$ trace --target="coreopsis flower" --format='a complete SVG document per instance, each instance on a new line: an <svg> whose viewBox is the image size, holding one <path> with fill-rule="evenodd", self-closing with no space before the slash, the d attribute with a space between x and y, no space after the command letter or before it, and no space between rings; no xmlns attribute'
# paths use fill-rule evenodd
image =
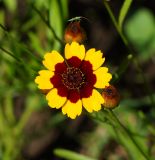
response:
<svg viewBox="0 0 155 160"><path fill-rule="evenodd" d="M82 113L82 108L85 108L89 112L98 111L101 109L101 105L104 103L104 99L100 93L98 92L96 88L104 88L109 85L109 82L112 77L112 75L108 72L108 68L104 67L101 67L105 60L101 51L97 51L93 48L89 49L86 53L84 45L80 45L76 42L72 42L71 44L66 44L64 53L65 59L55 50L49 53L46 53L44 57L43 64L47 69L39 71L39 76L36 77L35 81L38 85L39 89L48 91L46 97L48 104L51 108L61 109L63 114L67 114L68 117L74 119Z"/></svg>

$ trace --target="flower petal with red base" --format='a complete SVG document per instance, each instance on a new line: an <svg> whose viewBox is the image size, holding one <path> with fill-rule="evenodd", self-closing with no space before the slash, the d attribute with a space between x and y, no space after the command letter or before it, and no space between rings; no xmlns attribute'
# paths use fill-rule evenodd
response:
<svg viewBox="0 0 155 160"><path fill-rule="evenodd" d="M96 70L97 69L104 63L105 59L106 58L102 58L103 55L101 51L95 51L95 49L89 49L86 53L85 60L90 62L92 64L93 68L93 70Z"/></svg>
<svg viewBox="0 0 155 160"><path fill-rule="evenodd" d="M57 109L62 107L65 103L67 99L66 97L59 96L58 91L56 88L52 89L46 96L47 102L48 100L48 105L52 108L57 108Z"/></svg>
<svg viewBox="0 0 155 160"><path fill-rule="evenodd" d="M81 114L82 110L82 104L81 100L79 100L75 103L70 102L70 100L68 100L62 108L62 113L64 114L68 114L66 115L72 119L75 119L77 115L78 116Z"/></svg>
<svg viewBox="0 0 155 160"><path fill-rule="evenodd" d="M111 80L112 76L109 72L108 74L108 68L104 67L100 67L100 68L93 72L96 76L97 80L94 86L97 88L106 88L104 87L109 86L109 81Z"/></svg>
<svg viewBox="0 0 155 160"><path fill-rule="evenodd" d="M65 49L65 55L66 59L69 59L75 56L79 58L81 60L83 60L85 56L85 49L84 45L80 45L76 42L72 42L70 46L70 44L66 44Z"/></svg>
<svg viewBox="0 0 155 160"><path fill-rule="evenodd" d="M50 83L50 79L54 74L54 72L47 70L42 70L40 71L39 72L39 77L38 75L35 79L35 83L39 84L38 85L38 88L41 89L49 89L53 88L53 86L51 82Z"/></svg>
<svg viewBox="0 0 155 160"><path fill-rule="evenodd" d="M104 100L100 93L95 89L93 89L92 94L90 97L86 98L82 98L82 102L84 107L88 112L99 111L101 108L101 104L105 103L104 102Z"/></svg>
<svg viewBox="0 0 155 160"><path fill-rule="evenodd" d="M65 60L64 59L57 51L53 51L50 53L46 53L44 57L45 60L43 60L43 63L45 67L51 71L55 71L55 66L57 63L61 63Z"/></svg>

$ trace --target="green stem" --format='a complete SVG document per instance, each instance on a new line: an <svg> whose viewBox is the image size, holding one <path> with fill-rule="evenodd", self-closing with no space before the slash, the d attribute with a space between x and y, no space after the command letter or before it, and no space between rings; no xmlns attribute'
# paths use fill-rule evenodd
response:
<svg viewBox="0 0 155 160"><path fill-rule="evenodd" d="M64 149L59 148L54 150L54 154L59 157L64 158L70 160L96 160L96 159L85 156L72 151Z"/></svg>
<svg viewBox="0 0 155 160"><path fill-rule="evenodd" d="M6 128L4 120L4 118L5 120L4 115L1 104L0 105L0 137L3 136L4 130ZM5 127L4 128L4 126L5 126Z"/></svg>
<svg viewBox="0 0 155 160"><path fill-rule="evenodd" d="M35 6L36 5L32 5L33 8L35 12L39 15L42 20L52 32L53 34L53 35L58 42L63 45L64 44L62 40L58 37L53 28L49 23L49 21L45 19L41 13Z"/></svg>
<svg viewBox="0 0 155 160"><path fill-rule="evenodd" d="M21 62L23 61L14 55L9 51L0 46L0 49L7 54L12 57L20 63Z"/></svg>
<svg viewBox="0 0 155 160"><path fill-rule="evenodd" d="M1 23L0 26L4 31L7 31L7 27L6 29L5 26L4 27Z"/></svg>
<svg viewBox="0 0 155 160"><path fill-rule="evenodd" d="M133 137L128 130L119 120L112 110L109 109L107 110L109 114L117 124L121 130L125 132L127 136L128 136L139 151L147 160L149 160L149 158L147 154L143 151L143 148L142 150L140 146Z"/></svg>
<svg viewBox="0 0 155 160"><path fill-rule="evenodd" d="M16 120L14 114L12 100L12 91L8 91L7 95L5 99L5 108L4 108L7 120L9 122L9 126L10 124L12 126L15 122Z"/></svg>
<svg viewBox="0 0 155 160"><path fill-rule="evenodd" d="M111 123L111 125L113 129L116 136L117 140L119 143L120 144L123 146L124 146L124 147L124 149L125 147L128 152L128 147L127 149L126 145L124 145L124 143L123 144L120 136L120 133L115 126ZM132 160L131 155L132 154L128 154L130 160L131 158Z"/></svg>
<svg viewBox="0 0 155 160"><path fill-rule="evenodd" d="M5 35L9 40L14 42L16 46L17 46L21 49L23 49L21 50L27 53L36 61L40 64L41 63L41 59L40 59L33 54L32 53L27 47L26 48L24 44L19 44L21 43L17 41L19 40L17 40L13 37L12 36L8 31L5 26L4 27L1 23L0 26L3 30L5 33ZM4 51L4 52L8 52L8 54L14 58L15 58L19 60L21 59L15 56L15 55L1 47L0 49Z"/></svg>
<svg viewBox="0 0 155 160"><path fill-rule="evenodd" d="M143 72L137 59L135 59L135 63L137 67L138 72L140 73L141 77L143 80L145 88L148 93L150 101L152 104L152 106L155 106L155 101L153 95L153 93L150 87L147 79L143 73Z"/></svg>
<svg viewBox="0 0 155 160"><path fill-rule="evenodd" d="M20 120L16 126L15 125L14 131L16 135L20 135L22 131L25 126L25 125L27 122L29 118L33 111L33 108L29 107L27 107L22 116L20 119Z"/></svg>
<svg viewBox="0 0 155 160"><path fill-rule="evenodd" d="M129 44L122 32L122 31L119 26L113 13L107 1L104 0L104 4L111 18L114 25L117 30L117 31L121 37L126 46L129 46Z"/></svg>
<svg viewBox="0 0 155 160"><path fill-rule="evenodd" d="M120 80L121 76L123 75L131 61L132 61L133 57L132 54L131 54L127 55L127 56L120 65L118 70L116 70L118 71L113 74L111 82L112 84L115 83Z"/></svg>
<svg viewBox="0 0 155 160"><path fill-rule="evenodd" d="M29 65L28 65L21 59L15 56L14 54L0 46L0 49L5 53L15 59L18 64L24 66L22 67L30 68L30 69L35 71L35 72L39 70L34 67Z"/></svg>
<svg viewBox="0 0 155 160"><path fill-rule="evenodd" d="M155 107L155 102L152 96L151 97L152 93L151 89L147 82L146 77L145 77L141 68L141 66L136 56L136 52L132 49L128 41L124 35L113 13L107 1L105 0L103 0L105 7L107 10L111 18L114 25L122 40L125 45L129 51L132 57L134 57L134 59L137 65L137 68L142 77L145 88L149 95L150 101L153 107L154 105ZM119 70L123 70L121 66L122 66L122 64L118 70L119 72ZM127 69L127 66L126 67Z"/></svg>

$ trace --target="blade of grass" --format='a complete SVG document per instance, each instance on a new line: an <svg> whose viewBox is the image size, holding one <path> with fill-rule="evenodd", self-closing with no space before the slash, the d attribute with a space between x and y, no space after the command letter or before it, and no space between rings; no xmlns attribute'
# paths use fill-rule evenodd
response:
<svg viewBox="0 0 155 160"><path fill-rule="evenodd" d="M122 29L122 25L127 14L132 2L132 0L125 0L123 4L119 13L118 23L120 28Z"/></svg>
<svg viewBox="0 0 155 160"><path fill-rule="evenodd" d="M35 71L37 71L39 70L34 67L29 65L26 64L28 63L26 63L21 59L17 57L11 52L7 50L0 46L0 50L2 50L2 51L10 56L15 59L18 64L27 68L29 68Z"/></svg>
<svg viewBox="0 0 155 160"><path fill-rule="evenodd" d="M90 158L86 156L82 155L72 151L64 149L55 149L54 152L55 155L62 158L69 160L95 160L97 159Z"/></svg>
<svg viewBox="0 0 155 160"><path fill-rule="evenodd" d="M61 44L63 44L62 40L59 38L55 32L55 31L51 25L50 25L48 20L46 20L44 16L42 14L35 6L36 5L32 5L32 9L39 15L41 19L47 26L51 31L56 40Z"/></svg>
<svg viewBox="0 0 155 160"><path fill-rule="evenodd" d="M114 122L116 123L118 128L122 131L122 133L126 134L126 135L132 143L129 144L134 144L135 150L136 148L138 152L139 151L140 154L141 152L141 156L147 160L148 160L150 159L147 154L145 150L144 152L143 146L138 143L135 139L130 133L127 128L123 125L117 117L112 110L108 109L107 111L109 116L109 120L113 119L113 123ZM124 142L127 144L129 143ZM130 148L131 150L131 147Z"/></svg>
<svg viewBox="0 0 155 160"><path fill-rule="evenodd" d="M14 54L0 46L0 48L3 52L7 54L13 58L18 62L20 63L21 61L22 63L21 59L20 59L14 55Z"/></svg>
<svg viewBox="0 0 155 160"><path fill-rule="evenodd" d="M20 43L21 42L17 42L19 41L17 40L13 37L12 36L8 31L6 27L1 24L0 23L0 28L2 28L2 29L5 33L6 36L10 42L12 42L22 50L27 53L35 60L40 64L41 63L41 59L40 59L33 54L32 53L25 45ZM14 57L15 59L15 57L19 59L21 58L19 58L13 54L12 54ZM2 50L5 48L1 47Z"/></svg>
<svg viewBox="0 0 155 160"><path fill-rule="evenodd" d="M62 13L63 19L65 23L66 18L67 20L68 14L68 0L60 0L60 2Z"/></svg>
<svg viewBox="0 0 155 160"><path fill-rule="evenodd" d="M62 35L63 23L63 18L61 14L61 8L59 2L56 0L52 0L50 1L49 12L49 20L48 20L50 25L54 30L56 35L61 39L62 39L63 33ZM54 40L56 39L53 39L53 40L53 48L57 50L60 50L61 44Z"/></svg>
<svg viewBox="0 0 155 160"><path fill-rule="evenodd" d="M129 42L123 33L119 26L113 13L110 6L106 0L103 0L105 8L107 9L107 13L108 12L111 19L114 25L122 40L124 44L129 51L132 56L134 57L133 59L136 64L137 64L137 68L139 73L141 76L143 80L144 86L146 90L147 91L150 98L150 104L151 102L152 106L155 106L155 102L151 95L152 95L153 91L152 92L150 85L149 87L149 83L148 83L146 78L144 74L143 73L143 69L142 71L141 66L136 56L137 54L135 50L133 49L129 43Z"/></svg>

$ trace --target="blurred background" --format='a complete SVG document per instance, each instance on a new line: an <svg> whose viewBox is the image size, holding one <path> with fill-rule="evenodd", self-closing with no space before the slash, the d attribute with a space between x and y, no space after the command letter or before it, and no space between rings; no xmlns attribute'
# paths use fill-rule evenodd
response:
<svg viewBox="0 0 155 160"><path fill-rule="evenodd" d="M0 99L0 159L5 160L56 160L67 159L65 157L58 155L55 149L61 148L74 151L78 154L82 154L92 159L101 160L129 160L134 159L139 160L143 160L131 142L122 133L117 133L113 127L107 123L102 123L84 114L74 120L70 120L59 111L48 107L44 95L37 88L34 79L38 71L42 68L41 61L45 53L54 49L63 53L63 47L55 35L64 42L64 32L66 27L69 23L68 20L74 17L79 16L85 17L89 20L81 19L81 25L85 30L87 37L85 44L87 49L94 48L103 52L106 59L106 64L114 75L121 65L125 66L119 78L114 84L119 90L121 97L120 105L114 111L120 120L132 133L134 137L151 158L155 157L155 96L154 92L155 88L155 4L154 0L139 0L133 1L123 24L123 33L129 42L137 57L138 63L134 61L125 61L130 52L124 44L112 22L102 0L4 0L0 0ZM108 3L117 19L124 0L109 0ZM73 160L70 156L68 159Z"/></svg>

